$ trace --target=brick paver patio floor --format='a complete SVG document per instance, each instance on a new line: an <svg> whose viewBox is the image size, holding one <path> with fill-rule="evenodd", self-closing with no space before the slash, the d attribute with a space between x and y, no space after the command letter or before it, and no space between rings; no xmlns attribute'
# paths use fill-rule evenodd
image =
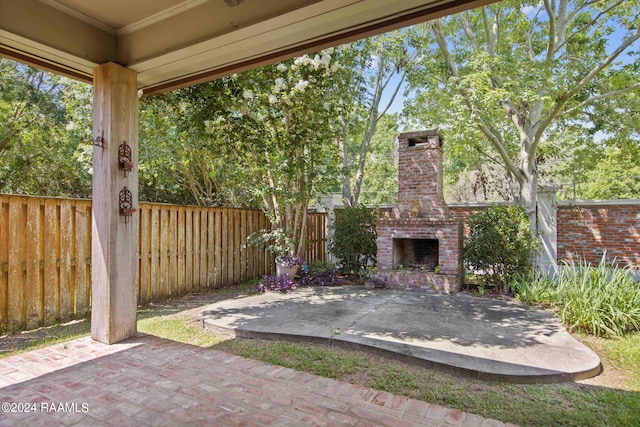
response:
<svg viewBox="0 0 640 427"><path fill-rule="evenodd" d="M457 410L284 368L214 350L193 346L147 335L141 335L133 339L109 346L95 342L87 337L9 357L0 360L0 426L304 426L503 426L508 425Z"/></svg>

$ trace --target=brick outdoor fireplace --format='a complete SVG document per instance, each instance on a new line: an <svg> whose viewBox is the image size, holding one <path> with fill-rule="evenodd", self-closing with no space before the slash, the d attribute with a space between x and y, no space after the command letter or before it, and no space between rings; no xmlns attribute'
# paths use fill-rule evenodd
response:
<svg viewBox="0 0 640 427"><path fill-rule="evenodd" d="M443 196L443 137L435 130L422 131L400 134L398 138L398 200L392 211L377 221L377 247L378 277L387 279L390 287L417 290L432 290L445 293L454 292L459 289L463 273L462 264L462 247L463 227L462 220L451 217Z"/></svg>

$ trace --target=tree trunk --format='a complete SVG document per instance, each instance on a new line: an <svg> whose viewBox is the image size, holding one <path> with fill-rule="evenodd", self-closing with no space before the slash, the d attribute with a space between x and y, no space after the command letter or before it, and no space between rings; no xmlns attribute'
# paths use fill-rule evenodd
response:
<svg viewBox="0 0 640 427"><path fill-rule="evenodd" d="M537 172L534 160L533 165L523 165L521 171L522 173L518 180L518 203L524 210L531 223L531 229L533 233L537 233L537 217L536 213L537 209L537 197L538 181Z"/></svg>

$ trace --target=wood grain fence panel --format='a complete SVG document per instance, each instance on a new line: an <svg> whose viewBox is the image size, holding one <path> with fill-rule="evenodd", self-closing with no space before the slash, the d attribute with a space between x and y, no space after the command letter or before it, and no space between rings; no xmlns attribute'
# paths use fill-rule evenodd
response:
<svg viewBox="0 0 640 427"><path fill-rule="evenodd" d="M44 306L45 324L51 324L56 321L59 314L59 277L57 263L59 235L58 204L56 200L50 199L46 199L44 205Z"/></svg>
<svg viewBox="0 0 640 427"><path fill-rule="evenodd" d="M235 245L235 209L228 209L228 236L226 252L227 252L227 260L228 270L227 283L231 284L235 283L235 272L236 268L235 263L236 260L234 251Z"/></svg>
<svg viewBox="0 0 640 427"><path fill-rule="evenodd" d="M151 257L151 212L149 206L141 203L139 206L140 213L139 220L139 225L140 229L139 234L139 271L138 302L144 304L150 302L150 273L151 267L150 263Z"/></svg>
<svg viewBox="0 0 640 427"><path fill-rule="evenodd" d="M176 233L177 231L177 239L172 243L175 247L177 266L177 274L175 280L176 282L175 293L180 294L184 288L186 283L186 259L187 255L186 242L186 236L187 232L186 227L186 216L188 213L184 207L179 207L177 213L177 217L178 219Z"/></svg>
<svg viewBox="0 0 640 427"><path fill-rule="evenodd" d="M209 288L215 286L215 225L216 209L210 209L207 216L207 270L206 287Z"/></svg>
<svg viewBox="0 0 640 427"><path fill-rule="evenodd" d="M156 301L161 298L161 294L159 284L160 258L160 211L158 206L153 205L151 208L151 264L150 282L151 284L151 292L149 296L152 300Z"/></svg>
<svg viewBox="0 0 640 427"><path fill-rule="evenodd" d="M189 215L191 219L191 240L187 246L187 251L190 252L190 257L191 261L189 265L191 266L191 280L187 280L187 287L186 291L190 292L198 282L200 275L199 269L200 263L200 257L197 250L200 248L200 221L198 221L199 216L198 208L191 208L189 211Z"/></svg>
<svg viewBox="0 0 640 427"><path fill-rule="evenodd" d="M229 211L227 208L223 208L221 212L221 226L220 230L221 234L221 256L220 260L221 272L221 283L226 286L229 283L228 278L228 266L229 262L228 251L228 237Z"/></svg>
<svg viewBox="0 0 640 427"><path fill-rule="evenodd" d="M243 240L242 244L244 249L242 250L246 253L247 265L247 278L252 278L257 276L255 273L255 246L247 244L247 237L252 234L254 230L255 224L257 217L254 216L255 211L247 211L247 215L246 232L245 236L243 236Z"/></svg>
<svg viewBox="0 0 640 427"><path fill-rule="evenodd" d="M185 240L186 244L185 259L185 288L191 288L193 284L194 271L193 270L194 264L193 260L194 256L193 248L194 244L193 233L193 211L188 208L185 212Z"/></svg>
<svg viewBox="0 0 640 427"><path fill-rule="evenodd" d="M265 256L266 252L263 248L257 248L259 255L259 261L258 266L259 276L266 274L265 266L266 264L266 260ZM265 215L261 212L258 216L258 232L259 232L265 229Z"/></svg>
<svg viewBox="0 0 640 427"><path fill-rule="evenodd" d="M306 235L305 240L306 248L306 252L305 254L307 263L315 259L315 221L313 215L309 213L306 220Z"/></svg>
<svg viewBox="0 0 640 427"><path fill-rule="evenodd" d="M24 258L24 242L23 237L25 233L26 212L24 212L23 203L23 199L18 197L13 197L9 199L9 222L10 226L8 248L8 307L9 329L14 330L24 328L26 322L24 306L25 300L25 283L26 279L22 262Z"/></svg>
<svg viewBox="0 0 640 427"><path fill-rule="evenodd" d="M214 262L215 286L218 287L222 286L223 282L222 275L222 255L223 251L222 244L222 209L217 209L215 212L215 218L214 222L215 226L215 230L214 235L215 235L214 252Z"/></svg>
<svg viewBox="0 0 640 427"><path fill-rule="evenodd" d="M232 284L240 283L241 271L241 257L239 253L240 243L239 244L240 236L240 232L241 212L237 209L233 209L233 242L232 246L233 268L234 268Z"/></svg>
<svg viewBox="0 0 640 427"><path fill-rule="evenodd" d="M91 202L87 200L58 199L0 195L0 327L4 329L32 328L41 325L48 325L75 315L84 315L90 311L91 285ZM231 208L214 208L140 203L139 208L139 264L138 301L142 304L182 294L197 289L237 284L273 271L273 255L256 246L243 247L251 234L270 227L268 220L262 211ZM310 257L317 258L322 256L324 216L317 216L309 220Z"/></svg>
<svg viewBox="0 0 640 427"><path fill-rule="evenodd" d="M77 315L86 315L90 309L90 286L91 282L90 275L90 269L91 237L90 233L91 227L91 206L89 202L81 200L76 203L75 216L75 263L76 267L75 288L75 305L74 310Z"/></svg>
<svg viewBox="0 0 640 427"><path fill-rule="evenodd" d="M200 217L199 208L191 208L192 221L192 225L193 261L193 275L191 283L187 290L190 291L198 287L199 278L200 272L200 244L201 240L200 229Z"/></svg>
<svg viewBox="0 0 640 427"><path fill-rule="evenodd" d="M9 201L8 197L0 196L0 330L8 329L8 250L9 220L8 222Z"/></svg>
<svg viewBox="0 0 640 427"><path fill-rule="evenodd" d="M160 261L159 282L159 286L161 290L161 295L164 297L168 297L172 295L169 280L169 227L169 209L165 206L160 207Z"/></svg>
<svg viewBox="0 0 640 427"><path fill-rule="evenodd" d="M247 215L247 211L243 209L238 211L238 218L239 222L238 227L239 231L238 236L238 240L236 243L236 250L237 256L239 260L239 269L238 280L242 283L246 282L247 276L247 252L243 249L243 245L246 240Z"/></svg>
<svg viewBox="0 0 640 427"><path fill-rule="evenodd" d="M41 234L42 230L42 216L43 210L41 207L40 200L36 198L29 198L27 201L25 240L26 246L26 256L25 260L26 270L25 297L26 301L25 305L26 313L26 329L32 329L42 325L44 321L43 299L44 291L43 271L40 264L43 254L42 238Z"/></svg>
<svg viewBox="0 0 640 427"><path fill-rule="evenodd" d="M168 284L172 294L176 294L180 293L180 289L178 278L178 257L177 238L178 232L177 228L178 210L179 210L177 206L172 206L168 208L169 214L169 240L168 244L169 248L169 255Z"/></svg>
<svg viewBox="0 0 640 427"><path fill-rule="evenodd" d="M207 264L208 262L208 219L209 209L201 208L200 211L200 247L199 251L200 261L200 266L199 270L200 274L199 279L198 288L205 288L209 285L207 284L208 268Z"/></svg>
<svg viewBox="0 0 640 427"><path fill-rule="evenodd" d="M60 205L59 244L58 261L57 261L59 276L59 315L61 320L68 320L73 311L73 304L72 297L75 293L74 276L72 269L71 262L73 247L72 240L74 232L73 227L73 222L74 208L70 200L61 200Z"/></svg>

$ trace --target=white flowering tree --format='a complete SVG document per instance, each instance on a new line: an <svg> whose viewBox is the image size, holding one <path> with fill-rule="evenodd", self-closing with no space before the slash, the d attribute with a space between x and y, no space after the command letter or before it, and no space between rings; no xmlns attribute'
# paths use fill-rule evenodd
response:
<svg viewBox="0 0 640 427"><path fill-rule="evenodd" d="M191 123L198 122L196 132L212 141L211 149L227 163L226 180L233 179L243 183L261 202L272 223L272 229L260 238L276 255L287 254L297 256L304 256L307 224L307 208L311 200L335 185L338 159L330 122L334 112L332 75L339 69L338 63L332 59L333 48L323 51L229 77L190 91L188 104Z"/></svg>

